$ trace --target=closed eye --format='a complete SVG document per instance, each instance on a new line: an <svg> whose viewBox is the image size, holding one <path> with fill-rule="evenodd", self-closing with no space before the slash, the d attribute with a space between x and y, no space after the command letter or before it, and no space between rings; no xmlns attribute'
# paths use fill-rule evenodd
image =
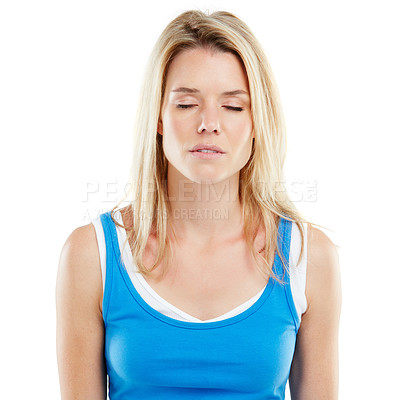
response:
<svg viewBox="0 0 400 400"><path fill-rule="evenodd" d="M177 104L176 107L176 108L181 109L187 109L193 107L194 105ZM243 111L243 108L241 107L223 106L232 111L239 111L237 112Z"/></svg>

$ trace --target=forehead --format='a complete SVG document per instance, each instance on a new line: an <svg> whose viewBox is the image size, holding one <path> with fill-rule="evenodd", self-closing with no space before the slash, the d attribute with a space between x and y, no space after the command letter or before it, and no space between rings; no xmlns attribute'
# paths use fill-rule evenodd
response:
<svg viewBox="0 0 400 400"><path fill-rule="evenodd" d="M224 52L212 53L208 50L202 49L192 49L182 51L174 58L169 67L167 77L166 90L169 91L177 86L195 87L200 89L214 89L222 92L223 91L233 87L245 90L248 89L248 84L246 72L242 64L236 55L228 52Z"/></svg>

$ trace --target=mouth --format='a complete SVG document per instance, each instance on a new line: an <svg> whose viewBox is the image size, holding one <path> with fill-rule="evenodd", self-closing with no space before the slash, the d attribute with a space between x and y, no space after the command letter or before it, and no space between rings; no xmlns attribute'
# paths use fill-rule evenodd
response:
<svg viewBox="0 0 400 400"><path fill-rule="evenodd" d="M219 147L215 145L211 144L199 144L195 146L190 150L189 151L193 153L197 153L214 154L224 154L225 152Z"/></svg>
<svg viewBox="0 0 400 400"><path fill-rule="evenodd" d="M196 153L210 153L219 154L223 154L225 153L216 151L212 150L209 150L203 149L201 150L191 151L189 152Z"/></svg>
<svg viewBox="0 0 400 400"><path fill-rule="evenodd" d="M207 151L200 150L196 151L190 151L191 157L192 157L199 160L211 160L218 159L222 157L223 157L224 153L215 151Z"/></svg>

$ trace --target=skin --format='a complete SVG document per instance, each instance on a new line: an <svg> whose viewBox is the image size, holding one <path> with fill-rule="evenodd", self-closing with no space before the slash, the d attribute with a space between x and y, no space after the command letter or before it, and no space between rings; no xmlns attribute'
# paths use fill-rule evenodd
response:
<svg viewBox="0 0 400 400"><path fill-rule="evenodd" d="M163 103L158 131L163 137L163 148L168 161L168 193L171 198L172 209L180 212L201 208L217 210L225 206L229 211L229 219L214 219L198 220L178 218L174 223L184 246L189 245L193 254L201 254L206 257L209 246L217 239L227 244L240 236L243 226L240 217L240 205L237 198L239 172L250 156L253 135L250 114L249 98L245 96L220 96L223 91L238 89L248 90L246 76L239 62L230 54L211 54L203 50L181 52L172 63L167 78L166 94ZM102 282L100 260L95 229L91 223L74 230L67 239L62 249L59 262L56 289L57 333L57 354L62 400L106 399L106 370L104 356L104 327L102 317ZM289 379L292 400L333 400L338 398L338 334L341 305L341 287L338 254L333 242L319 229L309 226L307 241L307 276L306 295L308 307L302 317ZM192 159L187 150L197 143L211 143L219 145L228 153L220 159L208 161ZM199 92L192 94L171 92L177 87L197 88ZM176 108L176 104L192 104L196 106L185 110ZM244 111L238 112L228 110L228 106L243 107ZM187 190L191 193L188 199L183 192ZM199 292L198 303L204 297Z"/></svg>
<svg viewBox="0 0 400 400"><path fill-rule="evenodd" d="M249 91L246 73L237 58L232 53L222 53L212 54L202 48L179 53L170 65L160 120L158 126L158 133L163 136L163 149L168 162L168 192L173 215L179 216L173 222L176 230L180 235L181 240L186 239L188 243L196 243L208 248L215 240L238 234L242 230L241 209L238 197L240 171L249 160L254 135L251 114ZM217 145L226 153L218 159L204 161L194 157L189 151L194 145L204 143ZM221 215L224 210L229 218L187 218L191 210L205 210L209 210L209 215ZM194 93L174 92L182 87L198 90ZM241 90L246 94L222 95L225 91Z"/></svg>
<svg viewBox="0 0 400 400"><path fill-rule="evenodd" d="M339 260L337 249L328 236L318 229L309 225L307 239L307 252L306 297L308 306L306 311L302 316L301 324L297 335L295 353L293 358L289 380L291 395L292 400L338 400L339 371L338 338L342 296Z"/></svg>

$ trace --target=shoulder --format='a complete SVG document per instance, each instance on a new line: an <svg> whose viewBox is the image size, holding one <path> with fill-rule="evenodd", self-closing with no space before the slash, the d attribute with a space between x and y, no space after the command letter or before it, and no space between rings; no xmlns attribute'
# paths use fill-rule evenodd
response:
<svg viewBox="0 0 400 400"><path fill-rule="evenodd" d="M307 278L306 291L307 303L312 306L312 303L321 302L324 297L338 300L340 289L340 274L339 257L336 245L332 241L323 231L309 224L307 226Z"/></svg>
<svg viewBox="0 0 400 400"><path fill-rule="evenodd" d="M72 295L82 296L82 298L89 298L101 308L102 288L102 280L101 273L100 258L95 229L92 223L74 229L67 238L62 248L59 261L57 284Z"/></svg>
<svg viewBox="0 0 400 400"><path fill-rule="evenodd" d="M306 294L308 306L302 317L296 341L296 345L289 378L290 390L293 398L322 398L337 399L338 387L338 342L341 305L341 288L338 253L335 245L326 234L319 229L307 223L307 263Z"/></svg>
<svg viewBox="0 0 400 400"><path fill-rule="evenodd" d="M94 225L90 224L74 229L67 238L62 248L59 263L56 287L56 320L57 354L62 398L76 399L90 398L105 399L107 383L103 353L105 332L103 318L99 303L102 288L101 283L101 276Z"/></svg>
<svg viewBox="0 0 400 400"><path fill-rule="evenodd" d="M78 261L99 261L99 255L96 234L95 229L92 223L79 227L73 230L66 240L62 248L61 252L61 256L66 256L69 258L74 258Z"/></svg>

